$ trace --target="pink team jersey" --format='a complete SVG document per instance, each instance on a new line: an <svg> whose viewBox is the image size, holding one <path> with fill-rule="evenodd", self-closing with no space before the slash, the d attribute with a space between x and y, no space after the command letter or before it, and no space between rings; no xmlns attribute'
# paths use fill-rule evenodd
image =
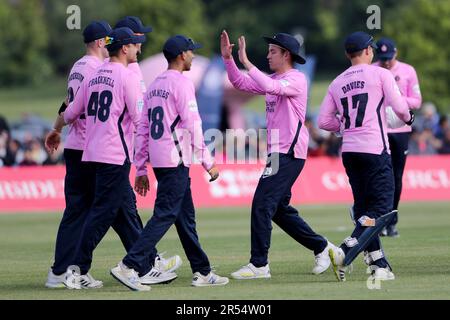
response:
<svg viewBox="0 0 450 320"><path fill-rule="evenodd" d="M137 176L147 175L146 162L149 161L153 167L176 167L182 163L188 167L192 163L193 155L208 171L214 164L212 158L204 143L201 118L198 112L194 83L177 70L167 70L155 79L148 88L144 98L144 107L137 133L136 142L136 158Z"/></svg>
<svg viewBox="0 0 450 320"><path fill-rule="evenodd" d="M69 104L73 101L83 81L91 76L92 74L103 62L95 56L85 55L74 64L70 72L68 79L68 96ZM65 143L65 149L83 150L84 144L84 138L86 129L85 120L85 115L83 114L69 126L68 133Z"/></svg>
<svg viewBox="0 0 450 320"><path fill-rule="evenodd" d="M393 67L389 70L393 75L396 81L402 95L405 99L408 105L409 109L414 110L420 108L422 100L418 78L415 70L412 66L397 60ZM388 128L388 133L411 132L412 128L406 125L402 127L395 129ZM380 66L379 62L377 62L373 65Z"/></svg>
<svg viewBox="0 0 450 320"><path fill-rule="evenodd" d="M123 165L126 159L133 162L133 137L140 118L140 113L143 107L142 92L133 72L120 63L108 62L97 69L90 78L83 82L79 93L63 115L66 123L74 122L84 111L86 115L86 140L82 160L119 165Z"/></svg>
<svg viewBox="0 0 450 320"><path fill-rule="evenodd" d="M133 75L137 80L139 82L142 93L145 94L146 90L146 86L144 81L142 72L138 62L136 62L128 64L128 69L133 72ZM110 58L106 58L104 61L105 63L108 62L109 62Z"/></svg>
<svg viewBox="0 0 450 320"><path fill-rule="evenodd" d="M254 66L247 74L242 73L237 67L233 58L224 60L229 79L235 88L247 92L261 95L265 95L266 105L267 139L268 153L292 153L297 158L306 159L308 146L309 134L307 129L304 125L307 104L307 82L305 76L296 69L292 69L282 74L274 74L267 76Z"/></svg>
<svg viewBox="0 0 450 320"><path fill-rule="evenodd" d="M146 90L146 86L144 81L142 72L138 63L136 61L135 63L131 63L128 65L128 69L132 71L136 76L136 78L138 81L139 82L142 93L145 94Z"/></svg>
<svg viewBox="0 0 450 320"><path fill-rule="evenodd" d="M388 70L367 64L359 64L349 68L337 77L330 85L321 106L318 122L320 128L329 131L337 132L341 131L343 136L342 152L354 152L380 154L384 151L389 152L386 118L385 105L390 105L399 118L406 122L410 120L409 110L405 100L401 95L394 78Z"/></svg>

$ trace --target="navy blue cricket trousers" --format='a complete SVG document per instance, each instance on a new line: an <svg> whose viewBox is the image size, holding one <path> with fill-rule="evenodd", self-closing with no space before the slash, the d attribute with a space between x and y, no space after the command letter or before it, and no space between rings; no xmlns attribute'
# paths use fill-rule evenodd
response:
<svg viewBox="0 0 450 320"><path fill-rule="evenodd" d="M95 185L94 199L92 205L89 210L83 226L75 253L73 263L79 267L81 274L85 274L89 271L92 262L93 252L108 230L112 226L122 240L125 249L129 250L138 238L142 229L142 223L137 213L135 205L135 198L129 182L130 163L127 160L124 165L118 165L90 162L94 169ZM156 256L156 249L147 256L146 263L150 265Z"/></svg>
<svg viewBox="0 0 450 320"><path fill-rule="evenodd" d="M145 262L146 258L169 229L174 224L189 262L193 273L199 272L203 275L207 275L211 270L210 264L207 256L200 245L196 229L195 214L190 185L189 168L182 164L175 168L153 168L158 184L153 216L147 223L140 237L122 261L128 268L132 268L142 274L148 273L149 269Z"/></svg>
<svg viewBox="0 0 450 320"><path fill-rule="evenodd" d="M354 213L356 226L350 237L341 246L345 253L349 251L351 247L355 245L354 239L358 239L367 227L362 226L358 220L363 216L376 219L392 211L392 204L394 193L394 185L391 158L387 152L384 152L380 155L352 152L343 152L342 155L343 164L349 179L354 199ZM378 235L365 249L370 252L382 250L380 239ZM382 257L374 262L374 264L384 269L388 264L386 257Z"/></svg>
<svg viewBox="0 0 450 320"><path fill-rule="evenodd" d="M410 136L410 132L406 132L402 133L389 133L388 137L391 155L395 186L393 204L393 210L397 210L398 208L402 190L402 182L405 165L408 152L409 142ZM398 221L398 213L396 213L392 221L391 225L396 225Z"/></svg>
<svg viewBox="0 0 450 320"><path fill-rule="evenodd" d="M69 265L74 264L74 254L81 236L83 227L86 221L87 214L93 202L95 194L95 168L92 163L82 162L82 151L69 149L65 149L64 154L66 165L65 188L65 193L66 207L61 221L58 230L55 247L55 259L52 269L53 273L58 275L64 273ZM137 210L136 203L136 198L131 186L128 181L128 187L125 193L117 215L112 225L113 228L119 236L126 251L130 249L139 236L140 233L143 228L142 222ZM150 255L150 258L156 256L156 251Z"/></svg>
<svg viewBox="0 0 450 320"><path fill-rule="evenodd" d="M93 201L95 180L93 181L94 172L92 166L88 163L81 162L82 154L81 150L64 149L64 155L66 166L66 170L64 190L66 206L58 230L55 247L55 260L52 269L53 273L59 275L66 272L67 267L73 263L73 255L75 250L89 209Z"/></svg>
<svg viewBox="0 0 450 320"><path fill-rule="evenodd" d="M269 160L255 192L252 204L251 217L251 257L250 261L254 266L259 267L265 266L268 262L268 253L270 246L272 226L271 221L273 220L278 226L299 243L317 254L323 251L327 245L327 240L322 236L315 233L312 229L299 215L297 210L289 204L291 196L291 189L303 168L305 163L305 159L298 159L289 154L275 154L269 155Z"/></svg>

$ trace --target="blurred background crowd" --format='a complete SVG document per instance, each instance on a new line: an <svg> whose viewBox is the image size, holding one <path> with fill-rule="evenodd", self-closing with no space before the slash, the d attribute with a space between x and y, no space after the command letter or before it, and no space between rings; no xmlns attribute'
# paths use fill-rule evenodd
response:
<svg viewBox="0 0 450 320"><path fill-rule="evenodd" d="M181 0L177 1L153 0L0 0L0 107L0 166L50 165L63 162L62 147L51 157L42 145L46 133L50 130L60 104L65 98L67 75L73 63L83 55L82 30L91 20L100 19L109 21L111 25L125 15L138 15L145 24L151 25L154 31L147 36L140 62L158 54L165 40L173 34L184 33L205 46L198 54L211 60L220 52L218 35L226 28L233 40L242 34L246 35L249 56L254 64L267 72L266 47L260 36L283 32L294 33L303 44L302 48L311 63L307 71L309 83L308 113L305 123L310 132L309 157L322 156L339 157L341 138L318 129L316 123L318 108L331 80L348 66L343 50L342 40L347 33L357 30L369 31L376 38L387 36L395 39L398 49L398 59L415 67L419 78L424 103L417 112L408 153L418 155L450 154L450 129L449 125L450 103L450 48L447 44L450 31L450 2L446 0L316 0L281 0L274 2L259 0ZM236 97L243 102L233 105L228 101L221 102L228 108L221 108L218 129L263 129L265 122L263 98ZM80 7L81 30L67 29L67 20L71 14L67 9L71 4ZM367 30L367 21L371 14L367 8L375 4L380 8L381 29ZM261 138L258 148L265 142ZM231 95L225 92L225 99Z"/></svg>
<svg viewBox="0 0 450 320"><path fill-rule="evenodd" d="M409 145L409 154L414 155L450 154L450 134L449 115L438 113L434 104L428 102L423 104L420 110L417 114L416 119L412 126L411 138ZM342 139L333 134L330 134L322 130L318 129L314 119L308 118L306 122L310 134L309 149L308 155L311 157L318 156L329 156L336 157L340 156L340 150Z"/></svg>
<svg viewBox="0 0 450 320"><path fill-rule="evenodd" d="M36 116L27 115L18 122L8 123L6 119L0 116L0 166L51 165L65 163L62 154L64 141L58 151L51 155L44 148L44 137L51 128L52 123ZM450 154L450 127L448 115L438 113L435 106L431 103L424 103L413 125L409 147L409 154L416 155ZM304 124L308 128L310 135L308 157L328 156L333 157L340 157L342 138L336 135L322 130L317 127L316 118L317 114L309 114ZM249 139L247 139L244 156L246 160L253 155L249 150ZM258 150L265 149L265 137L259 137L258 144ZM216 157L223 157L222 150L216 148ZM260 129L265 129L262 125ZM233 156L237 158L237 153Z"/></svg>

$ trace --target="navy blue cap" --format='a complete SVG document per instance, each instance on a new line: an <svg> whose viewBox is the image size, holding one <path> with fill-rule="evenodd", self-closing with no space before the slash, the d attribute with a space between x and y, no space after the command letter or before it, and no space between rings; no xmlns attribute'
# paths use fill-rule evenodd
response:
<svg viewBox="0 0 450 320"><path fill-rule="evenodd" d="M164 45L163 50L164 53L166 57L175 58L180 54L185 51L198 49L202 47L202 45L194 42L193 40L182 35L175 35L167 40Z"/></svg>
<svg viewBox="0 0 450 320"><path fill-rule="evenodd" d="M265 41L269 44L273 44L283 48L289 51L292 56L294 61L300 64L305 64L306 61L304 57L301 56L300 51L300 44L297 39L293 36L289 34L285 33L278 33L272 37L263 37Z"/></svg>
<svg viewBox="0 0 450 320"><path fill-rule="evenodd" d="M144 26L142 22L138 17L134 16L127 16L117 22L115 26L115 28L126 27L130 28L135 33L148 33L152 31L152 27L150 26Z"/></svg>
<svg viewBox="0 0 450 320"><path fill-rule="evenodd" d="M87 43L103 38L104 38L109 35L112 31L112 29L110 25L105 21L93 21L87 25L83 31L84 42Z"/></svg>
<svg viewBox="0 0 450 320"><path fill-rule="evenodd" d="M353 33L348 36L347 37L344 44L346 52L350 54L351 53L357 52L362 50L370 46L375 49L377 48L376 44L374 42L374 38L370 35L364 32L359 31Z"/></svg>
<svg viewBox="0 0 450 320"><path fill-rule="evenodd" d="M396 45L395 43L392 39L388 38L381 38L381 39L377 41L377 47L378 47L376 51L378 59L383 60L392 60L395 55L397 51Z"/></svg>
<svg viewBox="0 0 450 320"><path fill-rule="evenodd" d="M109 36L109 43L107 43L107 47L108 51L114 51L120 48L124 45L142 43L146 41L146 37L143 35L135 35L133 31L127 27L120 27L122 28L117 28L113 30Z"/></svg>

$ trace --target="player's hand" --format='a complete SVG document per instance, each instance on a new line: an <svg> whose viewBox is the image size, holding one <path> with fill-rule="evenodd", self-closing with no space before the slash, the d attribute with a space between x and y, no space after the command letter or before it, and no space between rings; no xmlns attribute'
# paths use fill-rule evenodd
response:
<svg viewBox="0 0 450 320"><path fill-rule="evenodd" d="M334 132L334 135L339 138L342 138L345 127L345 121L343 117L338 113L336 113L335 118L340 122L340 126L339 131Z"/></svg>
<svg viewBox="0 0 450 320"><path fill-rule="evenodd" d="M244 36L240 36L238 42L239 40L239 51L238 49L239 58L240 62L245 66L249 61L247 57L246 48L246 43L245 38Z"/></svg>
<svg viewBox="0 0 450 320"><path fill-rule="evenodd" d="M232 57L232 49L234 45L235 44L230 44L229 36L225 30L223 30L220 37L220 44L222 57L225 59L231 59Z"/></svg>
<svg viewBox="0 0 450 320"><path fill-rule="evenodd" d="M144 176L136 176L135 180L135 184L134 189L138 194L144 197L145 197L148 191L150 190L149 181L148 177L146 175Z"/></svg>
<svg viewBox="0 0 450 320"><path fill-rule="evenodd" d="M215 165L209 170L208 171L208 172L211 178L210 178L209 182L215 181L219 176L219 169Z"/></svg>
<svg viewBox="0 0 450 320"><path fill-rule="evenodd" d="M405 121L406 125L411 126L415 119L415 117L414 113L410 110L409 109L410 119L408 122L406 122Z"/></svg>
<svg viewBox="0 0 450 320"><path fill-rule="evenodd" d="M47 150L50 154L54 154L52 153L57 150L61 141L61 134L59 131L53 130L46 136L45 142L45 146Z"/></svg>

